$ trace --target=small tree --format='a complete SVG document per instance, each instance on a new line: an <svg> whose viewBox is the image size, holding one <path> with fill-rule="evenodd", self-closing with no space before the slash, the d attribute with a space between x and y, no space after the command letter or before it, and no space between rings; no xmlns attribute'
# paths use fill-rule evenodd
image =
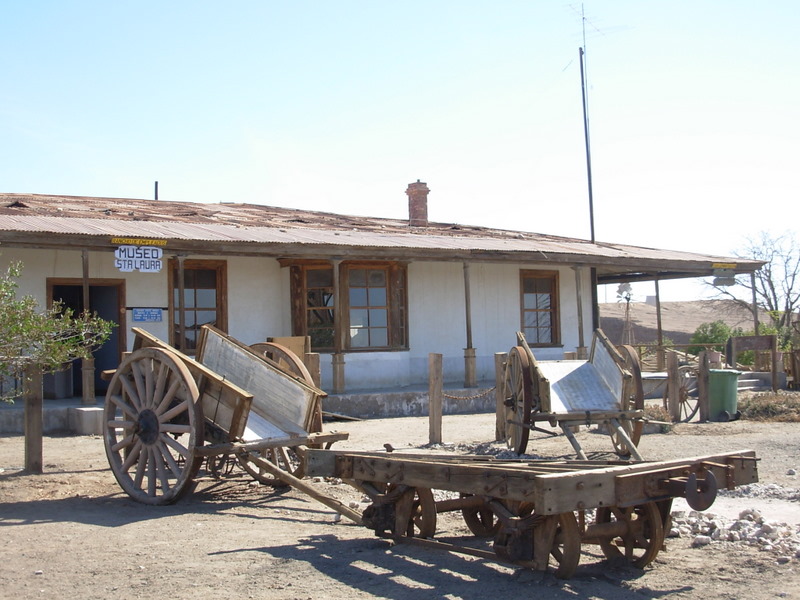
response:
<svg viewBox="0 0 800 600"><path fill-rule="evenodd" d="M730 337L743 334L739 328L733 329L720 319L713 322L701 324L695 331L690 338L690 343L695 345L689 347L688 352L695 355L699 354L701 350L712 349L723 353L725 344ZM713 344L712 348L708 347Z"/></svg>
<svg viewBox="0 0 800 600"><path fill-rule="evenodd" d="M90 358L92 351L107 341L114 324L92 315L84 314L75 317L72 310L57 301L49 309L41 310L36 300L30 296L17 297L18 282L22 269L21 263L12 263L0 278L0 375L20 378L28 366L41 368L42 372L49 373L62 369L66 363L79 358ZM0 401L13 402L16 390L0 391Z"/></svg>
<svg viewBox="0 0 800 600"><path fill-rule="evenodd" d="M742 251L734 254L739 257L765 261L764 266L754 273L754 285L750 278L737 280L738 284L754 293L758 305L766 311L777 334L779 346L785 349L791 341L793 317L800 306L800 245L791 232L775 236L766 232L762 232L754 238L748 238ZM750 299L745 300L738 298L725 287L714 286L719 295L729 298L753 311ZM759 330L759 334L766 333Z"/></svg>

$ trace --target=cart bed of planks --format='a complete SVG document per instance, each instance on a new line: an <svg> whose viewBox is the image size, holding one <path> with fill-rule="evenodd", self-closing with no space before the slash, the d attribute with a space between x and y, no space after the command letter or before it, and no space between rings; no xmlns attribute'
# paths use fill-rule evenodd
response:
<svg viewBox="0 0 800 600"><path fill-rule="evenodd" d="M322 433L321 399L326 394L298 370L294 372L268 356L291 356L290 351L274 345L257 344L250 348L209 325L200 329L196 358L189 357L142 329L133 328L136 336L133 351L125 356L111 377L104 408L104 442L110 466L121 487L135 500L150 504L167 504L175 501L193 488L197 473L204 459L213 470L235 461L254 477L265 483L283 482L288 478L301 487L302 463L299 455L305 447L329 447L335 441L348 438L346 433Z"/></svg>
<svg viewBox="0 0 800 600"><path fill-rule="evenodd" d="M607 558L622 557L640 569L650 563L664 544L673 498L682 497L696 510L706 510L714 501L718 487L732 488L757 481L757 460L752 450L675 460L652 462L580 460L497 460L481 456L458 457L396 453L367 453L327 450L309 450L305 456L308 475L342 478L368 495L373 502L362 514L362 524L381 534L403 541L471 554L541 570L552 567L559 578L570 578L578 564L582 544L599 544ZM459 510L473 535L492 540L492 549L476 547L474 540L463 546L434 541L437 513ZM449 498L438 500L442 491L450 492Z"/></svg>

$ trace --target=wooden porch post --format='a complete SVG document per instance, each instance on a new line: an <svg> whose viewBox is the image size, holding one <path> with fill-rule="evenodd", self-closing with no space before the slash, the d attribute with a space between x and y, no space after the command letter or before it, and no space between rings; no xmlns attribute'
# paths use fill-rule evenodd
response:
<svg viewBox="0 0 800 600"><path fill-rule="evenodd" d="M582 306L582 293L581 270L580 266L575 266L573 269L575 273L576 296L578 323L578 342L577 354L579 359L587 359L587 349L585 345L583 313Z"/></svg>
<svg viewBox="0 0 800 600"><path fill-rule="evenodd" d="M664 371L664 358L663 340L662 317L660 296L659 277L657 273L654 278L657 322L657 371Z"/></svg>
<svg viewBox="0 0 800 600"><path fill-rule="evenodd" d="M466 347L464 351L465 369L465 387L469 388L476 387L477 383L476 378L476 353L473 345L472 334L471 311L471 296L470 273L470 267L469 263L463 262L465 297L465 312L466 334Z"/></svg>
<svg viewBox="0 0 800 600"><path fill-rule="evenodd" d="M442 354L430 353L429 356L429 442L432 444L440 444L442 441L442 421L443 387Z"/></svg>
<svg viewBox="0 0 800 600"><path fill-rule="evenodd" d="M755 274L753 271L751 275L752 307L754 320L754 329L755 335L759 335L759 325L758 310L756 290L756 279Z"/></svg>
<svg viewBox="0 0 800 600"><path fill-rule="evenodd" d="M95 371L93 358L86 358L81 360L82 394L82 404L87 405L92 405L96 403L94 379ZM82 249L82 289L83 311L86 315L90 314L89 262L88 249Z"/></svg>
<svg viewBox="0 0 800 600"><path fill-rule="evenodd" d="M334 328L334 352L332 356L332 391L336 394L343 393L345 389L345 358L344 349L346 346L345 338L346 332L343 325L344 317L342 312L345 306L344 299L344 293L341 286L340 277L341 260L333 260L333 267L335 307L339 317L335 319Z"/></svg>
<svg viewBox="0 0 800 600"><path fill-rule="evenodd" d="M179 293L178 304L178 338L176 346L179 351L186 351L185 334L185 292L184 255L176 255L178 270L177 276L178 278L178 289Z"/></svg>

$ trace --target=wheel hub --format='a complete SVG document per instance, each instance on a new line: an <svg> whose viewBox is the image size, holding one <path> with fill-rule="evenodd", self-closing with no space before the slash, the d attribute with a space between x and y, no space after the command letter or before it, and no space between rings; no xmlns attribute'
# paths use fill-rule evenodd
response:
<svg viewBox="0 0 800 600"><path fill-rule="evenodd" d="M136 425L136 432L142 441L144 443L149 445L155 443L158 438L159 430L159 423L158 418L154 411L146 409L139 414Z"/></svg>

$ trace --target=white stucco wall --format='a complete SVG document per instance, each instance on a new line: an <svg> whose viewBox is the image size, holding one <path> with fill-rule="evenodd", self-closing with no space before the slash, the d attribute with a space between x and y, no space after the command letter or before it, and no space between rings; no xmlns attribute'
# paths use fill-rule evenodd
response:
<svg viewBox="0 0 800 600"><path fill-rule="evenodd" d="M408 266L408 302L410 350L406 352L378 353L351 353L346 355L346 385L348 389L426 385L428 376L428 353L443 353L444 380L448 383L464 383L464 349L467 344L463 263L417 262ZM477 380L491 383L494 378L494 353L507 351L516 344L516 332L520 330L520 269L558 270L559 274L559 308L562 345L550 348L536 348L535 355L543 360L563 359L564 352L575 352L579 342L575 274L573 268L514 263L470 264L470 296L472 320L472 340L476 353ZM582 269L582 303L585 345L591 342L591 285L589 269Z"/></svg>
<svg viewBox="0 0 800 600"><path fill-rule="evenodd" d="M459 262L414 262L408 266L408 304L410 349L406 351L349 353L345 355L346 389L351 390L426 385L428 376L428 354L434 352L444 354L444 380L449 383L464 382L464 349L467 345L463 264ZM508 351L515 343L515 332L520 329L520 269L558 270L559 274L560 323L562 346L535 349L536 356L544 360L561 359L564 352L575 351L579 343L577 306L575 292L575 272L572 268L514 263L470 264L473 345L476 350L478 380L491 383L494 378L494 353ZM228 332L244 343L251 344L273 336L291 336L291 307L288 269L281 268L275 258L227 257ZM24 269L19 288L20 293L33 295L43 306L46 300L46 281L47 277L78 278L82 276L81 252L1 248L0 261L4 269L11 260L23 261ZM121 273L114 267L113 252L89 253L89 278L125 279L126 307L168 307L168 281L166 267L159 273ZM591 285L588 269L581 269L583 303L584 344L591 343ZM160 323L132 323L132 313L127 309L125 326L129 350L132 344L131 325L140 326L162 339L169 339L167 311ZM323 388L330 389L332 382L331 354L323 354L321 358ZM215 259L211 256L189 258Z"/></svg>

